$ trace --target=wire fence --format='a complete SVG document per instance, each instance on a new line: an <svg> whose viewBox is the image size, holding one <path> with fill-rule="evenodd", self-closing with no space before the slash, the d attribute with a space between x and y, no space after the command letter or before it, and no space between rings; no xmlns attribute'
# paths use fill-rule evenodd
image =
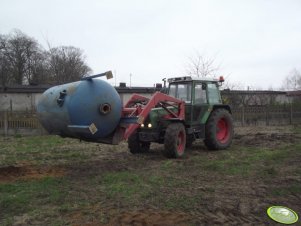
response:
<svg viewBox="0 0 301 226"><path fill-rule="evenodd" d="M282 125L301 124L301 105L297 104L284 104L282 105L277 105L255 106L242 106L232 107L232 113L234 120L235 124L241 126L245 126L254 125L252 126L261 125L269 126L278 125Z"/></svg>
<svg viewBox="0 0 301 226"><path fill-rule="evenodd" d="M13 111L15 112L8 111L0 112L0 134L5 135L26 134L30 135L31 134L44 134L45 132L40 123L37 117L35 112Z"/></svg>

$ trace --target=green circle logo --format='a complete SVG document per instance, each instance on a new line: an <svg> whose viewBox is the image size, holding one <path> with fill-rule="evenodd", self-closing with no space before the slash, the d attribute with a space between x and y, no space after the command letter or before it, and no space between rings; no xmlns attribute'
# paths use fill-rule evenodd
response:
<svg viewBox="0 0 301 226"><path fill-rule="evenodd" d="M298 221L298 217L297 213L290 209L286 207L282 206L273 206L269 208L268 207L267 213L270 218L277 222L284 224L292 224L297 222Z"/></svg>

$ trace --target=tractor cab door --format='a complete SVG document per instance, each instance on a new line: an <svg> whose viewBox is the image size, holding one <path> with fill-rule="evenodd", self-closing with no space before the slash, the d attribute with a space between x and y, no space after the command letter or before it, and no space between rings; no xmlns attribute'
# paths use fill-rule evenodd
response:
<svg viewBox="0 0 301 226"><path fill-rule="evenodd" d="M218 86L218 84L216 83L207 83L207 94L208 98L207 98L210 105L222 104L222 101L220 93Z"/></svg>
<svg viewBox="0 0 301 226"><path fill-rule="evenodd" d="M192 125L202 124L206 124L208 118L214 105L222 104L221 96L219 90L217 83L213 82L195 82L194 87L193 105L192 118Z"/></svg>
<svg viewBox="0 0 301 226"><path fill-rule="evenodd" d="M207 84L205 83L199 82L195 82L194 85L194 91L192 108L192 112L191 125L200 125L201 122L203 117L208 111L209 107L207 93Z"/></svg>

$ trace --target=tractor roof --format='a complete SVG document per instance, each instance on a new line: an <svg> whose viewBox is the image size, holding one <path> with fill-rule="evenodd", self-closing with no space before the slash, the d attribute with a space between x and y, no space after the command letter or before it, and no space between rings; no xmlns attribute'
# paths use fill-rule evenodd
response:
<svg viewBox="0 0 301 226"><path fill-rule="evenodd" d="M170 83L175 82L192 81L196 81L213 82L220 82L224 81L223 77L222 76L218 79L202 77L189 76L185 76L183 77L179 77L169 78L168 81Z"/></svg>

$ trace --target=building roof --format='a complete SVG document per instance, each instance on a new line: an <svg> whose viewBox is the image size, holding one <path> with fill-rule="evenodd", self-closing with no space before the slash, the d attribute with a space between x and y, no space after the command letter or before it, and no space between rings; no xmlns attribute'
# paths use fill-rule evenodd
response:
<svg viewBox="0 0 301 226"><path fill-rule="evenodd" d="M281 95L285 95L288 93L285 91L281 91L265 90L236 90L224 89L226 90L222 90L221 92L227 94L225 93L238 94L242 94L246 95L251 94L249 95L260 94L274 94Z"/></svg>
<svg viewBox="0 0 301 226"><path fill-rule="evenodd" d="M301 96L301 90L298 90L294 91L288 91L287 94L289 96Z"/></svg>
<svg viewBox="0 0 301 226"><path fill-rule="evenodd" d="M52 86L53 85L11 85L13 86L8 86L6 87L0 86L0 93L42 93ZM281 91L259 90L229 90L225 89L220 91L224 94L228 94L228 93L232 95L235 94L251 95L258 94L271 94L278 95L297 96L301 96L301 90L297 91ZM118 93L153 93L156 91L160 91L161 89L162 88L150 87L115 87Z"/></svg>
<svg viewBox="0 0 301 226"><path fill-rule="evenodd" d="M0 86L0 93L42 93L47 90L47 89L52 87L52 85L35 85L37 86L29 85L11 85L13 86L8 86L6 87ZM160 91L161 89L162 88L148 87L115 87L118 93L153 93L156 91Z"/></svg>
<svg viewBox="0 0 301 226"><path fill-rule="evenodd" d="M46 90L52 86L50 85L13 85L9 86L4 86L6 87L0 86L0 93L42 93Z"/></svg>

